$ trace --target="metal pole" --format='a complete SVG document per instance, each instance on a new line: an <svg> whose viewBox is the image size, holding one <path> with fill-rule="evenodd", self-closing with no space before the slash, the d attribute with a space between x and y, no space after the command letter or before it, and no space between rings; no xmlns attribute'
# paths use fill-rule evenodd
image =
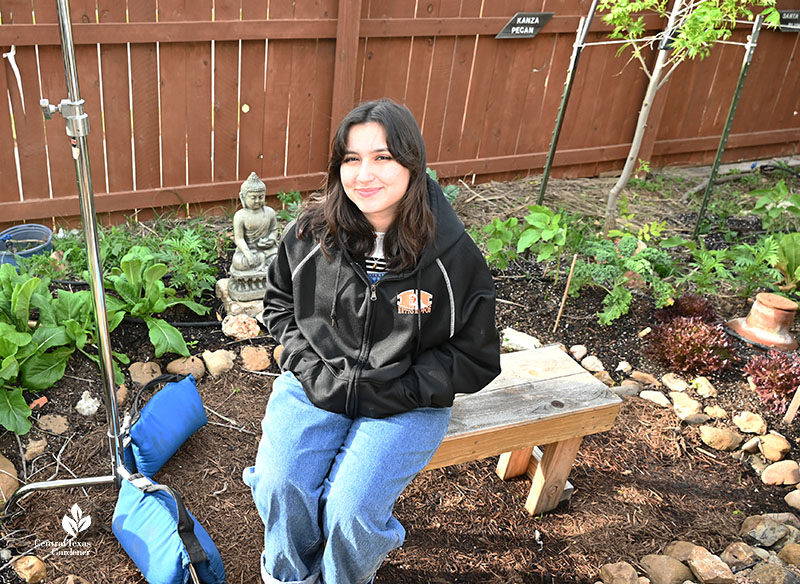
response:
<svg viewBox="0 0 800 584"><path fill-rule="evenodd" d="M566 109L576 74L577 64L584 46L599 0L592 0L588 15L581 18L576 35L576 40L571 57L561 101L543 173L536 204L542 204L549 179Z"/></svg>
<svg viewBox="0 0 800 584"><path fill-rule="evenodd" d="M703 220L718 172L721 161L729 135L741 92L756 46L763 18L760 13L754 21L752 31L746 46L746 50L737 84L726 121L706 188L692 237L693 240L697 240L701 224Z"/></svg>
<svg viewBox="0 0 800 584"><path fill-rule="evenodd" d="M14 503L24 496L34 491L65 487L86 486L111 483L119 485L118 469L124 465L124 459L117 406L110 339L102 276L87 138L89 131L88 115L84 112L84 102L80 96L68 0L56 0L68 97L57 106L51 105L47 99L42 99L40 103L46 119L51 119L54 113L59 112L66 119L66 132L71 142L79 193L80 208L86 243L89 278L98 335L101 374L103 382L103 391L108 427L107 433L111 460L111 474L106 476L69 479L29 483L14 493L5 506L6 515Z"/></svg>

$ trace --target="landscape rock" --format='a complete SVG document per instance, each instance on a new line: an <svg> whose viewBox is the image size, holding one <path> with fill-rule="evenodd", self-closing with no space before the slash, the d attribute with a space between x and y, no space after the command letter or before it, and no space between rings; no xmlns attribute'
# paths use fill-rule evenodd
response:
<svg viewBox="0 0 800 584"><path fill-rule="evenodd" d="M588 354L588 350L586 346L582 345L572 345L569 350L570 353L576 361L581 362L586 355Z"/></svg>
<svg viewBox="0 0 800 584"><path fill-rule="evenodd" d="M541 341L535 337L511 328L507 328L502 331L501 337L503 349L504 348L510 351L517 351L535 349L540 348L542 345Z"/></svg>
<svg viewBox="0 0 800 584"><path fill-rule="evenodd" d="M639 397L652 402L663 407L667 407L671 406L671 403L667 397L662 393L658 391L650 390L644 390L639 393Z"/></svg>
<svg viewBox="0 0 800 584"><path fill-rule="evenodd" d="M698 401L692 398L685 393L677 391L673 391L669 393L669 395L673 402L674 406L673 408L678 418L685 421L689 421L689 419L702 414L702 404Z"/></svg>
<svg viewBox="0 0 800 584"><path fill-rule="evenodd" d="M700 432L701 441L708 446L716 450L727 451L735 450L742 442L743 438L738 432L725 428L718 428L711 426L702 426L699 428Z"/></svg>
<svg viewBox="0 0 800 584"><path fill-rule="evenodd" d="M652 328L650 327L645 327L645 328L641 330L636 334L640 337L638 338L643 338L652 332Z"/></svg>
<svg viewBox="0 0 800 584"><path fill-rule="evenodd" d="M701 397L715 397L719 394L711 382L707 378L703 376L699 376L692 381L691 385L695 390Z"/></svg>
<svg viewBox="0 0 800 584"><path fill-rule="evenodd" d="M749 454L754 454L759 452L760 437L753 437L746 441L742 446L741 450Z"/></svg>
<svg viewBox="0 0 800 584"><path fill-rule="evenodd" d="M726 563L734 573L755 565L759 561L759 557L753 547L743 542L737 541L728 545L720 555L720 559Z"/></svg>
<svg viewBox="0 0 800 584"><path fill-rule="evenodd" d="M38 557L28 555L20 558L14 562L13 567L18 576L27 583L35 584L42 581L46 578L46 568L44 563Z"/></svg>
<svg viewBox="0 0 800 584"><path fill-rule="evenodd" d="M69 428L68 420L65 416L58 414L47 414L40 417L37 425L41 430L60 435L64 434Z"/></svg>
<svg viewBox="0 0 800 584"><path fill-rule="evenodd" d="M784 549L787 545L800 543L800 529L788 524L784 524L788 531L787 535L782 538L771 547L771 551L778 553Z"/></svg>
<svg viewBox="0 0 800 584"><path fill-rule="evenodd" d="M784 460L775 462L766 467L762 473L761 478L762 482L769 485L795 485L800 483L800 467L797 462L790 460Z"/></svg>
<svg viewBox="0 0 800 584"><path fill-rule="evenodd" d="M273 359L275 363L279 363L280 362L280 358L283 353L284 349L283 345L279 344L274 348L273 353Z"/></svg>
<svg viewBox="0 0 800 584"><path fill-rule="evenodd" d="M768 563L760 563L753 568L748 575L748 579L756 584L800 584L800 579L796 575L779 565Z"/></svg>
<svg viewBox="0 0 800 584"><path fill-rule="evenodd" d="M727 419L728 415L726 411L721 407L716 405L705 407L703 411L707 415L711 418L716 419Z"/></svg>
<svg viewBox="0 0 800 584"><path fill-rule="evenodd" d="M580 361L581 366L587 370L591 372L595 372L604 371L605 369L604 365L598 357L593 355L589 355Z"/></svg>
<svg viewBox="0 0 800 584"><path fill-rule="evenodd" d="M686 381L681 378L676 374L672 373L668 373L661 377L661 382L671 391L680 392L684 392L689 389L689 385Z"/></svg>
<svg viewBox="0 0 800 584"><path fill-rule="evenodd" d="M195 380L198 381L205 375L206 370L202 360L194 355L186 358L182 357L174 360L167 364L166 369L169 373L180 375L193 375Z"/></svg>
<svg viewBox="0 0 800 584"><path fill-rule="evenodd" d="M265 347L259 346L246 346L242 348L240 355L243 361L243 368L247 370L256 371L262 371L267 369L271 366L271 361L269 353Z"/></svg>
<svg viewBox="0 0 800 584"><path fill-rule="evenodd" d="M743 411L733 417L733 422L742 432L761 435L765 434L767 430L767 426L762 416L753 412Z"/></svg>
<svg viewBox="0 0 800 584"><path fill-rule="evenodd" d="M654 376L648 373L642 372L637 370L631 371L631 378L640 383L644 387L660 387L662 386L661 382L657 380Z"/></svg>
<svg viewBox="0 0 800 584"><path fill-rule="evenodd" d="M778 554L779 558L788 564L798 566L800 566L800 544L794 543L789 543L783 547Z"/></svg>
<svg viewBox="0 0 800 584"><path fill-rule="evenodd" d="M594 377L603 382L606 386L611 387L615 385L615 383L612 377L607 371L604 370L594 373Z"/></svg>
<svg viewBox="0 0 800 584"><path fill-rule="evenodd" d="M122 406L126 402L128 395L128 390L126 385L122 383L116 390L116 399L118 406Z"/></svg>
<svg viewBox="0 0 800 584"><path fill-rule="evenodd" d="M140 385L144 385L151 380L161 375L162 373L161 367L155 362L134 362L129 368L129 374L133 382Z"/></svg>
<svg viewBox="0 0 800 584"><path fill-rule="evenodd" d="M771 433L760 437L758 447L763 456L769 460L776 462L782 460L791 449L791 445L785 437L775 433Z"/></svg>
<svg viewBox="0 0 800 584"><path fill-rule="evenodd" d="M717 556L713 554L705 548L697 545L691 552L687 562L691 570L702 584L734 584L736 579L729 566Z"/></svg>
<svg viewBox="0 0 800 584"><path fill-rule="evenodd" d="M800 490L792 490L784 497L784 501L792 508L800 510Z"/></svg>
<svg viewBox="0 0 800 584"><path fill-rule="evenodd" d="M664 550L664 554L672 557L682 562L686 562L696 545L690 542L681 540L676 540L669 543Z"/></svg>
<svg viewBox="0 0 800 584"><path fill-rule="evenodd" d="M229 315L224 318L222 322L222 332L227 336L236 340L242 340L251 339L257 337L261 334L261 329L257 320L253 317L246 314L238 314L236 315Z"/></svg>
<svg viewBox="0 0 800 584"><path fill-rule="evenodd" d="M612 564L607 564L602 567L600 571L600 578L604 584L638 584L638 575L633 566L626 562L620 562Z"/></svg>
<svg viewBox="0 0 800 584"><path fill-rule="evenodd" d="M788 531L785 526L763 515L754 515L746 518L743 523L740 529L739 534L746 543L767 548L770 547L786 535Z"/></svg>
<svg viewBox="0 0 800 584"><path fill-rule="evenodd" d="M625 374L629 374L633 369L630 363L625 360L621 360L618 364L615 370L617 372L621 372Z"/></svg>
<svg viewBox="0 0 800 584"><path fill-rule="evenodd" d="M44 453L45 450L48 443L47 439L43 437L44 438L38 439L30 439L27 446L25 450L24 456L26 461L30 461L40 455Z"/></svg>
<svg viewBox="0 0 800 584"><path fill-rule="evenodd" d="M785 525L789 525L798 529L800 529L800 518L793 513L789 512L782 512L778 513L769 513L765 514L765 516L781 524Z"/></svg>
<svg viewBox="0 0 800 584"><path fill-rule="evenodd" d="M639 384L633 381L633 385L624 383L619 386L612 386L610 390L620 397L629 397L638 396L640 389Z"/></svg>
<svg viewBox="0 0 800 584"><path fill-rule="evenodd" d="M19 486L18 474L17 470L12 462L4 456L0 454L0 498L4 504L12 494L16 491Z"/></svg>
<svg viewBox="0 0 800 584"><path fill-rule="evenodd" d="M689 568L677 559L666 555L651 554L644 556L641 560L641 564L652 584L683 584L685 581L693 579L693 575Z"/></svg>
<svg viewBox="0 0 800 584"><path fill-rule="evenodd" d="M207 350L203 352L202 357L209 373L214 377L216 377L232 369L234 360L236 356L234 352L227 350L222 349L211 352Z"/></svg>
<svg viewBox="0 0 800 584"><path fill-rule="evenodd" d="M93 397L89 391L84 391L81 398L76 405L75 408L81 415L89 417L96 414L101 405L101 401L97 398Z"/></svg>

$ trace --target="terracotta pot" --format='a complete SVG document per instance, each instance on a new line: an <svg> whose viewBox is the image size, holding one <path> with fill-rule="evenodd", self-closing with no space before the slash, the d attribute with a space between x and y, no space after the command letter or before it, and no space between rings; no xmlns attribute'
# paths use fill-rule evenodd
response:
<svg viewBox="0 0 800 584"><path fill-rule="evenodd" d="M782 296L771 293L759 293L747 317L734 319L727 322L726 326L745 340L780 350L792 350L798 347L798 343L789 332L798 308L798 304Z"/></svg>

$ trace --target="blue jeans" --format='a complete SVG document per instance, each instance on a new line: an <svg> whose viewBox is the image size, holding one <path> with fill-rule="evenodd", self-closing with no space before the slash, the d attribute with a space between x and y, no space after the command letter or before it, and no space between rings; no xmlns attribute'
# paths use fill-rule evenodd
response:
<svg viewBox="0 0 800 584"><path fill-rule="evenodd" d="M392 514L395 501L417 473L429 462L444 437L450 419L450 408L423 408L381 419L361 417L354 419L318 408L309 401L301 385L288 371L275 380L262 425L262 434L255 465L244 470L243 480L251 487L255 503L265 526L265 547L261 559L261 572L265 583L284 582L306 584L363 584L371 581L388 552L402 544L406 531Z"/></svg>

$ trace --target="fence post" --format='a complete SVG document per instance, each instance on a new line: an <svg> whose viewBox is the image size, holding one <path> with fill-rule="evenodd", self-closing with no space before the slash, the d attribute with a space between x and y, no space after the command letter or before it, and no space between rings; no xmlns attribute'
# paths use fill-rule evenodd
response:
<svg viewBox="0 0 800 584"><path fill-rule="evenodd" d="M332 141L340 121L350 110L353 106L353 99L356 80L357 54L359 43L359 35L362 0L339 0L332 100L330 137Z"/></svg>

